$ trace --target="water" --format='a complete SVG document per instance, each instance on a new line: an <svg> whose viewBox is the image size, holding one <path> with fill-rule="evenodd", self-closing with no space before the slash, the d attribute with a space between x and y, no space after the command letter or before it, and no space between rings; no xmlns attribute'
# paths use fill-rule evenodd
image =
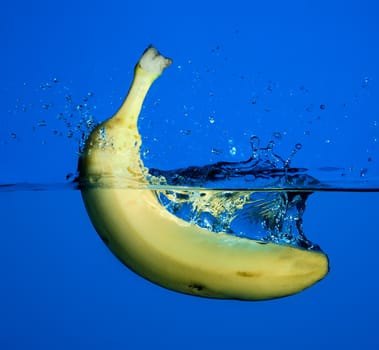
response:
<svg viewBox="0 0 379 350"><path fill-rule="evenodd" d="M266 146L260 147L260 138L254 135L250 139L251 155L247 160L238 162L219 162L202 166L193 166L170 170L163 170L155 168L148 169L148 183L128 178L99 177L95 183L72 173L66 175L66 182L56 183L0 183L0 192L27 191L76 190L87 187L138 189L142 191L154 191L159 202L172 214L186 221L215 233L223 232L232 235L261 241L263 243L271 242L313 251L322 251L319 245L306 237L303 226L303 218L306 208L306 201L313 192L379 192L379 187L374 181L354 180L353 175L350 183L336 181L322 182L309 173L319 174L326 173L335 176L345 174L346 169L341 168L323 167L312 171L308 169L291 167L292 160L301 149L301 144L296 144L289 157L285 159L273 152L275 144L272 140Z"/></svg>

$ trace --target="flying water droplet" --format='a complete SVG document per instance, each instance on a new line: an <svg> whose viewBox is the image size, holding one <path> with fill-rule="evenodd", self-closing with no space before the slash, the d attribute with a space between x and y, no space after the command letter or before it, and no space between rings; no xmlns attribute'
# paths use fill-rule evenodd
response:
<svg viewBox="0 0 379 350"><path fill-rule="evenodd" d="M254 135L253 134L250 138L250 144L253 152L257 152L255 151L259 150L260 146L260 140L258 136Z"/></svg>

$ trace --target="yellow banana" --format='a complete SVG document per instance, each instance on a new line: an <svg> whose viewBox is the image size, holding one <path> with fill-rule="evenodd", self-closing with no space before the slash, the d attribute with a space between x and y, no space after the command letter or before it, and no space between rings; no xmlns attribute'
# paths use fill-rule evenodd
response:
<svg viewBox="0 0 379 350"><path fill-rule="evenodd" d="M214 233L183 220L170 213L160 204L154 191L148 188L147 171L140 157L141 136L136 125L143 101L152 83L172 61L157 53L156 48L150 47L144 53L135 68L134 80L123 104L115 115L98 126L88 138L79 162L79 167L82 196L91 221L100 236L116 256L132 270L149 280L169 289L189 294L207 297L252 300L260 300L281 297L299 292L323 278L328 273L328 260L325 254L289 246L261 242L224 233Z"/></svg>

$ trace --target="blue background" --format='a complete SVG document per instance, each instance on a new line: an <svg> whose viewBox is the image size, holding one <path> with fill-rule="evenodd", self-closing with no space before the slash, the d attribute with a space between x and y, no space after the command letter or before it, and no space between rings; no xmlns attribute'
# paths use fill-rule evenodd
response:
<svg viewBox="0 0 379 350"><path fill-rule="evenodd" d="M174 293L155 286L130 272L115 259L98 238L87 216L78 191L60 189L49 184L55 182L63 183L67 174L75 172L80 131L74 128L90 115L100 121L114 113L128 89L134 65L147 45L152 43L164 54L174 58L174 63L154 85L145 104L140 125L147 165L165 168L207 163L211 161L244 159L250 155L249 137L258 134L264 144L274 137L278 154L288 157L296 143L304 145L293 160L294 166L305 166L311 169L328 166L345 168L323 176L344 185L344 179L378 181L378 58L379 8L375 1L250 1L227 4L194 1L186 3L171 2L81 1L50 2L4 1L0 14L0 109L1 183L18 182L43 183L48 191L16 191L0 193L1 240L0 253L0 349L131 348L264 348L353 348L376 349L379 345L377 334L379 308L377 266L378 229L376 223L378 195L374 193L315 193L309 199L305 219L305 233L327 252L331 261L331 271L324 281L296 296L265 302L249 302L206 300ZM55 117L63 112L64 120Z"/></svg>

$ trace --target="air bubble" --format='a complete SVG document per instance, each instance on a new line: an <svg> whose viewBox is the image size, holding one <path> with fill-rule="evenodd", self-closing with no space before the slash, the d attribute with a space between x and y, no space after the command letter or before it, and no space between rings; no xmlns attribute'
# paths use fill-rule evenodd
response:
<svg viewBox="0 0 379 350"><path fill-rule="evenodd" d="M214 124L215 123L215 119L214 116L209 116L209 118L208 119L210 124Z"/></svg>
<svg viewBox="0 0 379 350"><path fill-rule="evenodd" d="M301 143L297 143L295 146L296 151L297 150L301 150L302 148L302 144Z"/></svg>
<svg viewBox="0 0 379 350"><path fill-rule="evenodd" d="M229 153L233 156L235 156L237 152L237 150L235 146L232 146L229 151Z"/></svg>

